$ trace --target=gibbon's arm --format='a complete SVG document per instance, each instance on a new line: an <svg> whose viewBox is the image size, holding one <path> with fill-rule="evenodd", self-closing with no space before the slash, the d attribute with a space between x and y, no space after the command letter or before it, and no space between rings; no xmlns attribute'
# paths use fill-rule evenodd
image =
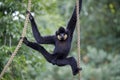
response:
<svg viewBox="0 0 120 80"><path fill-rule="evenodd" d="M69 21L67 26L67 30L70 32L70 36L72 36L76 25L77 20L76 11L76 5L73 12L73 13ZM79 0L79 14L81 9L82 4L82 0Z"/></svg>
<svg viewBox="0 0 120 80"><path fill-rule="evenodd" d="M45 37L41 36L40 32L39 32L36 24L34 18L29 11L26 12L31 15L29 17L31 23L32 29L33 34L35 39L37 42L37 43L42 44L55 44L55 40L54 42L55 38L55 35L47 36L43 36Z"/></svg>

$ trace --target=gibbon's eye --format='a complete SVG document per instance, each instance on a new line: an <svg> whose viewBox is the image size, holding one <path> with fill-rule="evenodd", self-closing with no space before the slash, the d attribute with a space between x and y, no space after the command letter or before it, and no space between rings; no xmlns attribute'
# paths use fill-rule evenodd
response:
<svg viewBox="0 0 120 80"><path fill-rule="evenodd" d="M59 35L57 35L58 40L61 40L62 37Z"/></svg>
<svg viewBox="0 0 120 80"><path fill-rule="evenodd" d="M68 36L67 35L66 33L64 36L64 40L66 40Z"/></svg>

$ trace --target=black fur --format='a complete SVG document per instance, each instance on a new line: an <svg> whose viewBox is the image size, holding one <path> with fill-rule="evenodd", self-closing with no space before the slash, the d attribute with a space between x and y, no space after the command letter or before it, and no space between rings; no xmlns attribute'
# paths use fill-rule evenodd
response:
<svg viewBox="0 0 120 80"><path fill-rule="evenodd" d="M68 23L67 28L65 29L62 27L59 28L57 32L56 30L56 34L51 36L43 36L45 37L41 36L41 35L38 30L37 27L37 26L32 15L31 16L30 12L27 11L28 14L30 14L30 17L29 18L31 23L33 35L34 35L35 39L38 42L31 42L26 39L28 38L24 38L23 42L28 46L34 49L35 50L39 51L45 58L46 60L54 65L62 66L69 65L70 65L72 69L73 75L76 75L79 71L80 70L82 69L77 67L77 63L74 57L67 57L69 53L71 47L71 43L73 35L74 30L76 25L77 20L76 17L76 6L73 12L72 17L71 17L69 22ZM53 54L50 54L48 51L47 52L45 48L38 44L51 44L55 45L55 50L54 48ZM66 40L62 41L58 40L57 37L56 37L59 32L59 34L62 33L66 33L68 37ZM80 5L79 6L81 10L82 0L79 0L80 4L79 2Z"/></svg>

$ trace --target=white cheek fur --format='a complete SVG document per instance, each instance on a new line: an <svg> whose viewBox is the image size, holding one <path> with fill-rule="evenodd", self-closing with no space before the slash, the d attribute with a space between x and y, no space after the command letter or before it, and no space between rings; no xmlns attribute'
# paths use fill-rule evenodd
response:
<svg viewBox="0 0 120 80"><path fill-rule="evenodd" d="M68 36L67 35L66 33L64 36L64 40L66 40Z"/></svg>
<svg viewBox="0 0 120 80"><path fill-rule="evenodd" d="M57 36L58 40L61 40L61 36L59 35Z"/></svg>

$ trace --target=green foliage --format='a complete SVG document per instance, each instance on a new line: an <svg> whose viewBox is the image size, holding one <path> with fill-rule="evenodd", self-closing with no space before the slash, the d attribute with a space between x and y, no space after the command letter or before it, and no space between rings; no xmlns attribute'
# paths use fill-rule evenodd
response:
<svg viewBox="0 0 120 80"><path fill-rule="evenodd" d="M82 73L82 77L81 75L82 80L120 80L120 44L120 19L119 21L120 15L120 1L118 0L92 0L84 1L86 0L83 1L82 10L80 15L81 27L81 67L83 68ZM60 67L51 65L51 64L47 62L41 54L27 47L23 44L20 50L19 50L12 63L9 67L2 80L74 80L78 80L78 76L73 77L72 74L70 66ZM18 42L23 28L25 17L27 6L27 0L1 0L0 3L0 73L7 62L15 48ZM43 36L45 35L54 34L58 27L62 26L66 26L67 23L72 13L73 7L74 9L75 0L32 0L32 8L31 12L33 13L40 32ZM77 36L75 32L72 47L70 57L71 55L77 58L77 52L76 48ZM30 24L28 26L27 35L28 39L32 41L35 41L33 37L31 29ZM54 46L43 45L46 49L52 53Z"/></svg>
<svg viewBox="0 0 120 80"><path fill-rule="evenodd" d="M84 64L83 69L84 70L83 72L83 76L85 79L83 80L119 80L120 74L119 76L120 72L120 61L119 63L120 56L118 55L108 54L104 51L102 50L98 50L95 48L93 48L89 46L87 50L88 50L88 54L84 56L88 57L86 58L88 59L83 59L83 61L87 64ZM86 60L88 61L85 61Z"/></svg>
<svg viewBox="0 0 120 80"><path fill-rule="evenodd" d="M117 51L120 46L119 44L120 42L120 38L119 34L120 30L118 29L120 24L118 16L120 15L119 10L120 12L120 9L118 7L120 3L119 4L119 0L115 1L111 0L110 2L110 0L100 1L101 0L97 1L90 0L89 3L85 3L87 7L84 12L86 14L82 14L85 15L81 17L83 17L83 23L82 23L83 25L82 30L85 30L81 32L83 32L83 36L85 33L85 36L84 37L89 39L89 41L85 41L84 43L89 44L94 44L92 45L98 48L101 48L106 49L106 50L111 52L111 51L115 52L117 48ZM120 51L119 49L118 53ZM114 9L114 13L113 11ZM87 18L87 22L86 20ZM91 35L93 36L90 36Z"/></svg>

